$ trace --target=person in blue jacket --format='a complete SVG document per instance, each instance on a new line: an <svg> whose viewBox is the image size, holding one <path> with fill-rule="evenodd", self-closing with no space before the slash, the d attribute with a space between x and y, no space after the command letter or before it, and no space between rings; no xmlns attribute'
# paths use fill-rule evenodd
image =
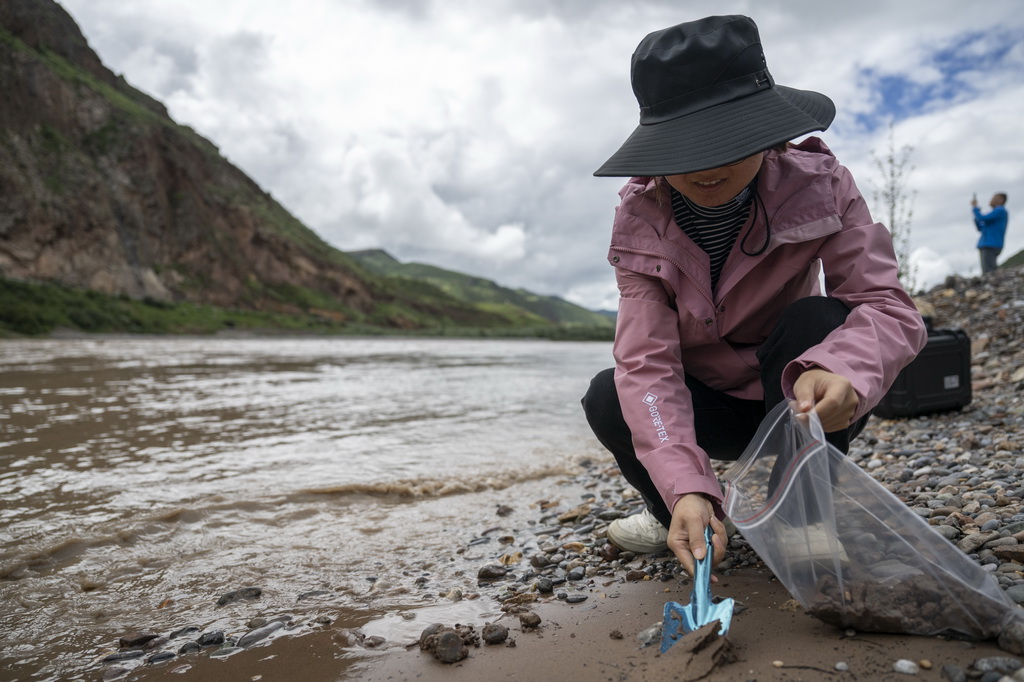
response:
<svg viewBox="0 0 1024 682"><path fill-rule="evenodd" d="M971 203L975 224L980 235L977 245L980 254L981 270L983 276L996 268L996 261L1003 248L1006 229L1008 222L1008 213L1005 207L1007 197L1006 193L995 193L990 201L991 212L983 215L978 205L976 194Z"/></svg>

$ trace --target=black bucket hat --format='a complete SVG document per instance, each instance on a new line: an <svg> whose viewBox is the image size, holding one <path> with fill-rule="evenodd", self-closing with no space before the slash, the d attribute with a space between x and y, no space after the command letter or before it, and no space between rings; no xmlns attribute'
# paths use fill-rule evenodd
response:
<svg viewBox="0 0 1024 682"><path fill-rule="evenodd" d="M640 107L640 124L618 151L595 172L594 176L655 176L681 174L730 164L809 132L827 129L835 115L835 105L826 95L776 85L767 68L756 24L747 16L735 15L709 17L653 32L641 41L631 59L631 82Z"/></svg>

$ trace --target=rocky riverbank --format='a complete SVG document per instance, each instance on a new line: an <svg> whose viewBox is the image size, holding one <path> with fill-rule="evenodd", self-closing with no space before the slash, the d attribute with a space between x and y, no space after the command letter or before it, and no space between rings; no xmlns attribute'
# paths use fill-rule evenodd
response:
<svg viewBox="0 0 1024 682"><path fill-rule="evenodd" d="M971 338L973 402L963 410L904 419L873 419L848 456L995 579L1015 603L1024 603L1024 412L1024 285L1020 269L1000 270L984 278L953 278L920 298L919 305L937 328L963 328ZM621 585L663 583L673 597L686 600L688 579L669 554L641 556L619 551L605 540L608 523L641 508L636 495L606 462L583 462L580 473L564 481L558 498L531 500L503 499L473 522L461 554L477 564L474 575L460 575L460 570L432 580L437 601L490 600L518 627L499 643L504 647L515 646L515 633L543 631L542 614L557 606L588 609ZM986 650L976 657L966 656L959 643L950 642L932 659L912 660L893 654L890 671L928 676L930 670L950 680L1024 678L1024 647L1013 639L999 642L1005 651ZM494 647L478 628L452 623L433 625L419 643L426 653L411 664L426 666L435 658L450 664L464 659L472 649ZM726 558L716 569L723 579L757 574L770 583L770 572L740 534L731 538ZM239 637L210 648L214 657L228 655L287 632L331 627L329 622L297 624L283 620L252 624L250 631L266 633L241 645ZM381 650L395 644L353 628L346 628L334 637L348 647ZM147 645L128 642L106 667L105 679L116 679L141 670L116 659ZM606 638L630 640L640 647L654 636L649 627L633 631L609 621ZM193 655L206 633L196 632L152 663ZM750 679L774 679L770 670L785 667L777 660L746 661L744 667L762 671ZM527 505L533 518L517 525L506 520ZM851 668L838 649L831 673ZM738 612L749 607L743 599L737 601ZM656 612L647 623L660 619Z"/></svg>

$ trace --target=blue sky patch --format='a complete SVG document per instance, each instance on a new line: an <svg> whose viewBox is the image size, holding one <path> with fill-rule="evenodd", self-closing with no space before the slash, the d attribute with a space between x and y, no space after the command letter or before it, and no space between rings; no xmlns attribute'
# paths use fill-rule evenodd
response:
<svg viewBox="0 0 1024 682"><path fill-rule="evenodd" d="M959 100L970 99L978 95L978 88L972 83L971 74L1000 68L1014 45L1015 39L1007 33L974 33L962 35L957 41L928 54L920 66L935 70L940 74L939 78L926 81L915 80L912 73L884 74L873 68L861 69L859 79L870 92L875 105L872 111L857 115L857 123L870 130L943 106L948 106Z"/></svg>

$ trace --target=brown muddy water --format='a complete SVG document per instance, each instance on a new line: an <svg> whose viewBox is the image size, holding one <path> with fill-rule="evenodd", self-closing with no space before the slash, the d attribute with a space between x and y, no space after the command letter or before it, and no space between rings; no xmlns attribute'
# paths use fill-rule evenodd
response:
<svg viewBox="0 0 1024 682"><path fill-rule="evenodd" d="M488 599L455 601L441 596L476 588L476 570L485 550L475 544L501 504L513 508L510 524L535 518L530 503L557 494L558 481L585 459L609 460L587 427L578 404L592 374L611 364L610 344L480 340L346 339L110 338L0 341L0 680L100 679L103 656L116 650L120 636L143 629L165 634L186 626L240 633L253 618L289 615L295 626L278 634L297 634L326 618L394 641L413 638L433 620L479 623L497 614ZM261 598L218 607L219 596L248 585L262 588Z"/></svg>

